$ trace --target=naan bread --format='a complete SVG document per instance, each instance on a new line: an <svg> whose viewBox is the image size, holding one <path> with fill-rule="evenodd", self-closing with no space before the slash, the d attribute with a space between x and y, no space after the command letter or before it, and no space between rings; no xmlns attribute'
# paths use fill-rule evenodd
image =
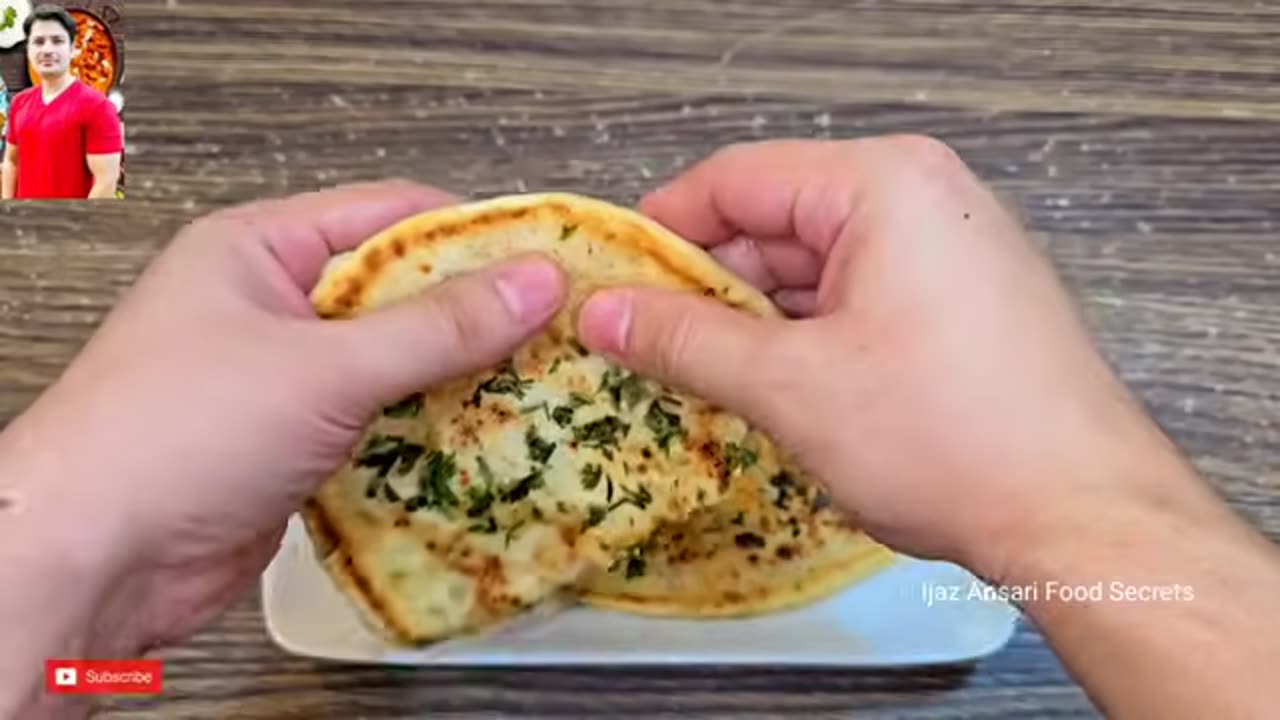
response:
<svg viewBox="0 0 1280 720"><path fill-rule="evenodd" d="M325 568L375 628L402 643L421 643L489 627L535 605L592 572L608 567L666 522L679 521L719 500L732 484L726 446L743 440L749 428L741 419L619 369L585 350L574 337L580 303L595 289L622 284L642 284L700 293L759 316L778 316L766 297L723 269L703 251L640 215L602 202L564 193L505 197L435 211L398 223L330 264L311 297L319 315L337 320L401 301L447 279L526 251L542 251L563 265L571 284L569 302L549 326L501 366L407 398L388 409L371 425L351 461L327 480L307 503L302 515Z"/></svg>
<svg viewBox="0 0 1280 720"><path fill-rule="evenodd" d="M728 492L717 504L698 510L686 521L668 523L608 571L590 573L579 586L582 600L591 606L651 615L689 617L729 617L754 615L792 608L821 600L893 562L894 554L856 528L831 504L824 490L783 458L775 447L753 432L743 443L731 446L727 455L735 477Z"/></svg>

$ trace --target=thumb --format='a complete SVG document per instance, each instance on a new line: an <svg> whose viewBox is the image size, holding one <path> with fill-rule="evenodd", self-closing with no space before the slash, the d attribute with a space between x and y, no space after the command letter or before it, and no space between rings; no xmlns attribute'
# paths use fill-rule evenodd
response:
<svg viewBox="0 0 1280 720"><path fill-rule="evenodd" d="M644 288L631 288L600 292L583 304L578 325L584 344L611 357L644 376L681 388L711 403L759 421L773 416L771 383L761 381L775 374L765 356L766 349L779 348L783 337L776 322L750 316L693 294Z"/></svg>
<svg viewBox="0 0 1280 720"><path fill-rule="evenodd" d="M339 363L351 381L350 386L361 388L360 404L377 402L377 408L429 387L492 366L511 356L515 350L544 326L564 302L568 286L561 268L543 256L531 255L498 264L472 274L456 277L414 298L339 324L334 347L343 360Z"/></svg>

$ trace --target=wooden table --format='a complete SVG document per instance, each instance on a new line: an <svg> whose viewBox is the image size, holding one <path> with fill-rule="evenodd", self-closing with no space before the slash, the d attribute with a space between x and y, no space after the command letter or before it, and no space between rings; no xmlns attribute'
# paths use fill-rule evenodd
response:
<svg viewBox="0 0 1280 720"><path fill-rule="evenodd" d="M838 137L910 130L944 137L1023 212L1077 292L1110 359L1216 485L1272 538L1280 537L1280 65L1280 2L1245 0L974 0L791 0L775 3L707 0L316 0L305 2L129 0L131 200L116 203L8 206L0 221L0 422L13 417L58 373L122 289L185 220L225 204L361 179L403 174L478 195L541 189L573 189L627 203L725 142L779 136ZM1022 628L1008 648L972 668L889 672L592 669L513 672L338 667L286 656L267 640L254 597L189 642L167 651L167 692L159 701L119 702L109 716L206 717L574 716L819 717L854 713L907 718L1092 715L1094 711L1032 629Z"/></svg>

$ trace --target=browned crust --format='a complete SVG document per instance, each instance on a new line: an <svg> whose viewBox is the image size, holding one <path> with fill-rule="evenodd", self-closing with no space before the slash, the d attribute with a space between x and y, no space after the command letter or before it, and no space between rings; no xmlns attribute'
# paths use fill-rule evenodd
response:
<svg viewBox="0 0 1280 720"><path fill-rule="evenodd" d="M322 504L309 498L304 505L301 515L316 550L317 559L339 586L347 590L346 594L356 600L356 604L367 623L382 632L384 638L397 644L413 644L417 642L408 626L402 622L377 593L368 579L361 574L347 549L337 525Z"/></svg>
<svg viewBox="0 0 1280 720"><path fill-rule="evenodd" d="M645 253L674 278L705 295L760 316L777 318L780 314L766 296L717 264L706 252L679 237L651 219L627 209L590 198L566 193L549 193L503 197L430 211L404 220L381 232L360 246L343 266L320 282L311 294L318 313L325 317L340 317L363 305L370 284L364 280L376 276L388 262L393 262L404 252L528 221L533 215L590 231L594 238Z"/></svg>

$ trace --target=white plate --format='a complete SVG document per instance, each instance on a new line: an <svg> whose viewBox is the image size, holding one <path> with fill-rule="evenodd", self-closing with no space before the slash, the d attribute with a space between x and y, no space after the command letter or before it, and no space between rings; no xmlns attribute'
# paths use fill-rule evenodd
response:
<svg viewBox="0 0 1280 720"><path fill-rule="evenodd" d="M1006 603L987 597L970 597L971 590L984 588L968 572L954 565L905 557L833 598L799 609L756 618L721 620L668 620L576 607L553 615L522 619L489 636L449 641L420 650L389 647L368 630L314 559L312 547L299 518L292 518L282 547L262 577L264 612L269 633L280 647L295 654L342 661L411 665L489 666L714 664L823 665L851 667L877 667L969 662L999 650L1011 638L1018 613ZM926 601L927 591L956 587L957 599Z"/></svg>
<svg viewBox="0 0 1280 720"><path fill-rule="evenodd" d="M6 0L0 2L0 19L2 19L6 8L13 8L16 13L15 21L12 26L0 32L0 48L8 49L25 40L24 23L27 17L31 14L33 9L30 0Z"/></svg>

